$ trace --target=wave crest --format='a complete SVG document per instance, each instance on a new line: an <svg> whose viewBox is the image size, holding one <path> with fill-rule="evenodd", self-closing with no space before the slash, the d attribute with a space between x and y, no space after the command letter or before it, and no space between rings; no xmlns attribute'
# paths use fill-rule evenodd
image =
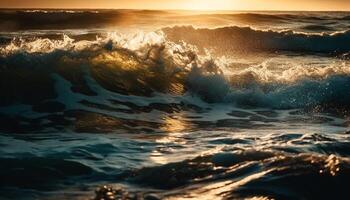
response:
<svg viewBox="0 0 350 200"><path fill-rule="evenodd" d="M265 63L250 66L242 65L224 57L216 57L208 51L202 54L197 46L183 42L174 42L167 40L167 31L145 33L141 32L133 35L125 34L109 33L106 37L98 36L94 41L76 40L64 35L62 40L51 40L47 38L41 38L29 41L22 39L15 39L8 45L0 48L1 55L0 60L1 72L2 92L11 88L12 92L6 92L1 100L1 105L7 105L12 102L19 102L26 103L39 102L47 98L55 98L53 74L59 74L72 84L72 91L86 95L94 96L99 92L94 90L87 79L96 81L104 89L125 95L152 96L158 92L175 95L182 95L187 92L197 95L210 102L232 102L237 105L252 106L266 106L276 108L296 108L323 105L332 105L348 107L349 93L346 86L350 84L349 77L350 72L347 61L325 66L307 66L291 65L283 68L269 65ZM31 93L36 95L25 95Z"/></svg>
<svg viewBox="0 0 350 200"><path fill-rule="evenodd" d="M350 51L349 42L350 44L350 31L348 30L340 32L315 34L305 33L301 33L290 31L255 30L249 27L235 27L237 26L218 28L214 29L200 28L197 29L191 26L177 26L169 28L164 28L163 30L166 34L168 39L172 41L184 41L188 43L193 44L200 48L211 48L219 53L224 55L228 52L242 53L246 52L269 51L267 52L282 51L308 52L331 53L338 52L338 53Z"/></svg>

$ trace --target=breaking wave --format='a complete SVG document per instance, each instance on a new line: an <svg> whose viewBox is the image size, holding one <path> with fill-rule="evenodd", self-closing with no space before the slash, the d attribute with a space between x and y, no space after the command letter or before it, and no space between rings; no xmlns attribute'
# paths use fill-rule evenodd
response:
<svg viewBox="0 0 350 200"><path fill-rule="evenodd" d="M214 46L222 48L249 48L274 50L335 51L349 51L350 32L319 35L310 35L288 32L257 31L249 28L230 27L218 29L195 29L191 27L174 27L155 32L131 34L110 33L105 36L96 36L96 40L75 40L66 35L61 39L36 38L31 40L18 38L13 39L11 43L0 48L1 55L0 60L1 81L0 88L2 92L1 105L8 105L14 102L19 103L29 104L55 98L59 95L55 88L57 80L53 78L53 74L58 74L72 84L71 88L73 92L91 96L97 95L98 91L94 91L91 85L91 79L104 89L120 94L151 97L160 93L174 95L194 94L211 103L220 102L232 103L238 106L269 107L282 109L293 108L304 108L331 105L337 107L348 108L350 100L350 71L347 61L338 62L327 66L306 66L292 65L282 69L278 67L274 68L261 64L249 66L237 63L226 57L218 57L210 48ZM175 32L182 38L175 41ZM233 41L244 40L234 46ZM209 44L204 49L204 40Z"/></svg>

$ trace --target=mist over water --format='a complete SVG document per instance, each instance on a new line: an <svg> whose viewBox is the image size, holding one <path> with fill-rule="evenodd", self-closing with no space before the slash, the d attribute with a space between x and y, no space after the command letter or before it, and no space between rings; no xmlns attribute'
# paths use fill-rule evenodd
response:
<svg viewBox="0 0 350 200"><path fill-rule="evenodd" d="M350 104L350 12L209 12L118 10L0 10L0 162L0 199L294 199L342 199L346 197L350 168L349 118Z"/></svg>

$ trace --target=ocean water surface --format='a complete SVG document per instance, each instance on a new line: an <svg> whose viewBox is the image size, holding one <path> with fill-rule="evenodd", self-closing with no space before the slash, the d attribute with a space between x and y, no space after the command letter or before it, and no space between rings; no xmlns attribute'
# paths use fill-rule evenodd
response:
<svg viewBox="0 0 350 200"><path fill-rule="evenodd" d="M350 176L350 12L213 12L128 10L0 10L0 199L239 199L347 199Z"/></svg>

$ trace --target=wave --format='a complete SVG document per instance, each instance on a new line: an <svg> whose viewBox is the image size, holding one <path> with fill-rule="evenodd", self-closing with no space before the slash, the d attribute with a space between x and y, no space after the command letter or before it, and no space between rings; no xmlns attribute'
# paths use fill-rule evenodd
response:
<svg viewBox="0 0 350 200"><path fill-rule="evenodd" d="M30 143L27 148L27 153L23 154L21 148L17 146L18 154L6 151L5 155L11 155L0 159L4 163L0 166L2 178L0 182L1 189L4 198L13 199L20 192L28 195L28 190L35 190L40 196L47 197L48 193L52 193L49 197L57 198L57 190L62 189L67 194L66 188L77 191L72 198L82 195L88 197L82 192L88 192L89 197L92 193L96 184L113 183L112 186L105 186L95 189L96 199L114 196L126 199L132 199L136 196L151 199L185 198L201 199L205 197L229 199L244 199L256 197L279 199L319 199L340 198L347 194L347 183L350 177L349 147L343 137L335 139L333 134L303 134L299 133L289 134L273 134L258 138L247 135L222 138L217 137L208 139L218 144L226 144L224 149L204 152L193 155L189 155L159 164L140 165L138 159L150 159L146 156L154 150L152 145L142 140L135 144L133 151L136 155L131 158L127 157L130 152L129 143L124 146L125 141L104 141L100 143L93 143L96 137L90 138L86 135L64 137L57 135L49 137L45 135L35 136L31 135L15 138L12 142L18 140L23 144ZM50 145L57 146L57 142L66 143L64 151L47 151L47 145L39 148L33 143L33 139L49 140ZM110 166L105 166L104 158L111 155L115 157L109 160ZM253 142L248 146L238 146L240 142ZM140 144L147 144L151 147L138 147ZM259 143L262 148L250 148ZM162 152L158 156L166 156L168 152ZM267 141L262 144L258 140ZM17 142L8 147L14 147ZM129 160L137 160L136 163ZM23 139L29 137L28 141Z"/></svg>
<svg viewBox="0 0 350 200"><path fill-rule="evenodd" d="M113 27L123 25L121 26L136 24L142 25L143 19L150 22L156 17L162 16L166 16L167 12L163 11L141 10L107 10L109 9L101 10L58 10L53 9L49 10L0 10L0 27L5 32L28 30L53 30L76 29L85 29L96 28L94 29Z"/></svg>
<svg viewBox="0 0 350 200"><path fill-rule="evenodd" d="M194 24L202 24L196 22L200 21L207 24L211 24L211 22L215 22L214 24L226 25L233 24L247 24L251 25L258 24L269 24L270 26L293 23L309 23L313 24L321 22L347 21L349 17L348 13L337 12L327 13L318 12L316 13L310 12L306 13L298 12L250 12L246 13L242 12L228 12L218 13L214 12L178 11L142 10L107 10L61 10L57 9L39 10L25 10L0 10L0 26L3 31L30 30L47 30L58 29L56 30L69 29L104 28L109 27L133 25L142 26L146 24L152 25L155 23L164 26L171 24L175 25Z"/></svg>
<svg viewBox="0 0 350 200"><path fill-rule="evenodd" d="M350 96L350 71L347 62L321 67L317 66L294 66L277 70L263 65L248 66L244 65L240 66L228 59L215 57L208 52L203 55L195 45L182 42L176 43L167 40L169 28L165 33L161 32L140 33L131 35L112 33L105 37L100 37L92 41L81 40L77 41L67 36L60 40L41 38L30 41L22 39L15 39L8 45L0 48L1 55L0 60L0 90L2 94L0 105L4 106L16 103L21 103L33 105L55 98L60 95L57 89L58 80L54 78L55 73L71 83L71 92L94 97L100 92L94 89L94 83L107 90L123 95L132 95L150 97L160 94L177 95L191 94L199 96L204 100L211 103L220 102L232 103L237 106L269 107L282 109L318 107L327 107L331 106L345 109L349 108ZM307 36L319 38L340 38L344 36L332 35L325 36ZM188 27L176 27L171 30L184 30L201 31ZM227 29L253 31L249 28L244 29L234 27ZM211 32L218 30L202 30ZM287 33L271 33L278 35ZM270 31L262 34L270 34ZM341 35L349 33L338 33Z"/></svg>
<svg viewBox="0 0 350 200"><path fill-rule="evenodd" d="M350 20L350 15L348 15L341 18L343 20Z"/></svg>
<svg viewBox="0 0 350 200"><path fill-rule="evenodd" d="M197 29L191 26L177 26L170 28L164 28L163 30L166 34L168 39L172 41L184 41L187 43L193 44L200 48L213 48L214 50L223 54L230 52L242 53L246 52L269 51L269 52L280 51L309 52L329 53L340 52L349 52L350 48L348 44L350 41L350 30L328 34L315 34L301 33L290 31L281 31L281 32L269 30L265 31L261 30L256 30L249 27L226 27L213 29L201 28Z"/></svg>
<svg viewBox="0 0 350 200"><path fill-rule="evenodd" d="M117 24L120 20L120 13L118 12L113 13L105 12L100 14L97 12L85 11L53 10L6 10L0 12L0 26L2 30L9 31L25 30L36 29L68 29L83 28L96 27L96 28L113 24Z"/></svg>
<svg viewBox="0 0 350 200"><path fill-rule="evenodd" d="M326 14L321 12L316 13L308 12L238 12L236 13L210 14L206 14L196 15L194 16L203 17L203 16L210 17L215 17L233 20L240 22L253 23L271 23L271 24L275 23L279 24L280 23L287 23L291 21L298 22L322 22L330 20L346 20L349 16L345 15L345 13L341 13L337 12L331 13Z"/></svg>
<svg viewBox="0 0 350 200"><path fill-rule="evenodd" d="M336 197L341 198L348 193L345 184L349 177L348 173L350 168L348 159L333 155L327 156L323 156L315 154L297 154L275 153L267 151L247 150L243 151L229 152L223 152L211 155L206 155L180 162L153 167L143 168L129 173L127 180L145 187L157 189L154 195L159 197L159 199L176 198L183 198L200 199L209 197L214 199L218 198L229 199L271 199L305 199L313 198L324 199Z"/></svg>

